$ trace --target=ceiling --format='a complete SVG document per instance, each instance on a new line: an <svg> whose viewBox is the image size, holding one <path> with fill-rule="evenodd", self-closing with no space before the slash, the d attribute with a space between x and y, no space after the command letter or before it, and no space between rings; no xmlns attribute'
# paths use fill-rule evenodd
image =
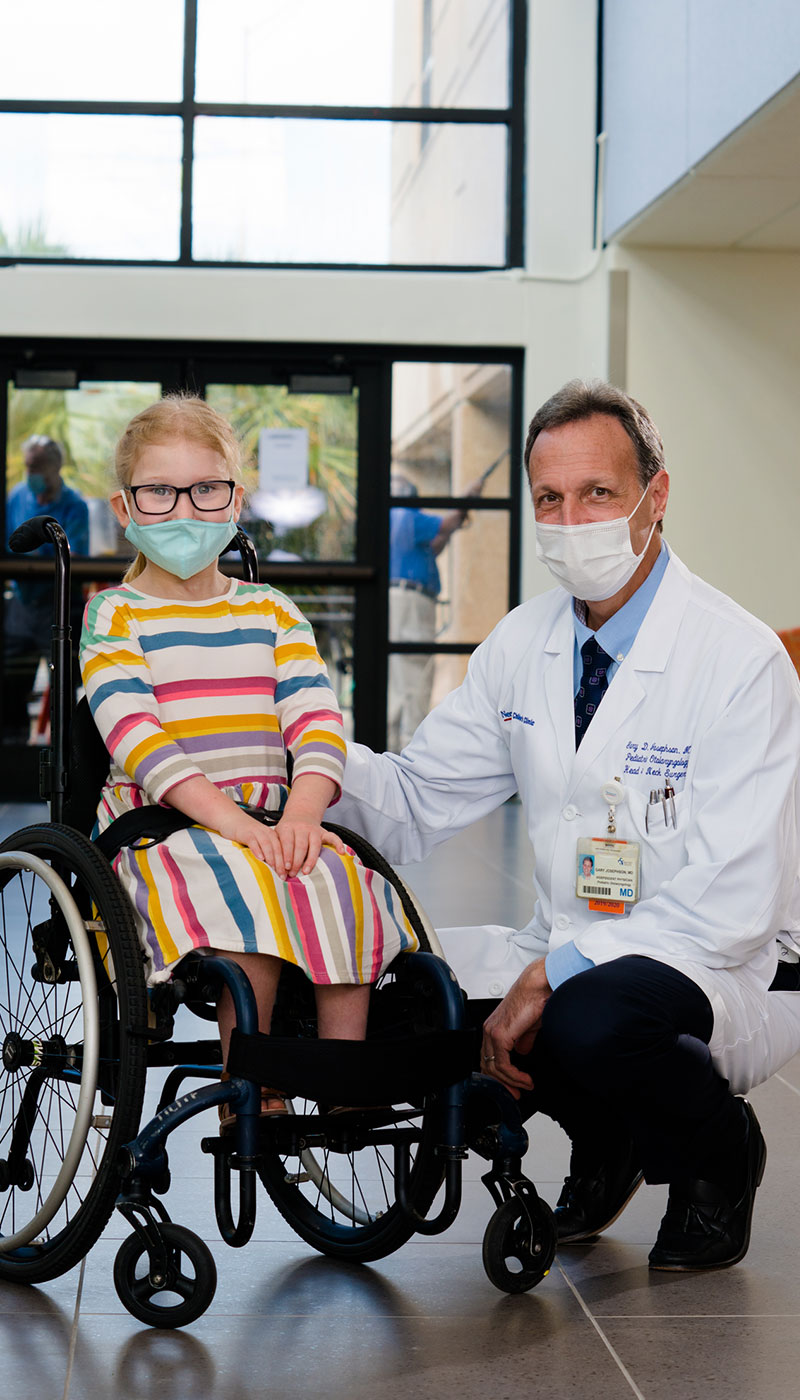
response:
<svg viewBox="0 0 800 1400"><path fill-rule="evenodd" d="M626 246L646 246L789 251L800 251L800 77L759 110L645 210L616 233L612 242Z"/></svg>

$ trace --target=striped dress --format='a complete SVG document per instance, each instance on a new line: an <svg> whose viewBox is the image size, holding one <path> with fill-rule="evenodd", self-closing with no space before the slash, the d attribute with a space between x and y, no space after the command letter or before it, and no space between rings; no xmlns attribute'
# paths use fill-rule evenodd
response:
<svg viewBox="0 0 800 1400"><path fill-rule="evenodd" d="M345 754L341 716L310 626L291 600L272 587L233 580L224 595L203 601L173 601L146 595L131 582L98 593L87 606L81 643L81 671L93 714L110 754L110 770L98 809L98 831L131 808L160 803L179 782L201 773L234 800L255 808L280 811L288 795L287 750L293 755L293 774L321 773L340 785ZM363 866L352 852L343 857L324 845L312 873L284 881L245 847L199 825L176 833L157 845L122 850L114 868L131 899L152 985L169 978L178 960L192 949L269 953L296 965L316 984L372 983L400 950L417 946L395 893L386 879Z"/></svg>

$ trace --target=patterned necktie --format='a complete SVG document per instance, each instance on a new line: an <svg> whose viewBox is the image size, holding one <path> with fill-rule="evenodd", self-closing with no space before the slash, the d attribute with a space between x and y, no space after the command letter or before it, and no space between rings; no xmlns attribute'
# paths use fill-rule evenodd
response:
<svg viewBox="0 0 800 1400"><path fill-rule="evenodd" d="M576 752L608 686L607 667L612 663L612 659L597 642L595 637L591 636L581 647L583 670L579 688L574 699Z"/></svg>

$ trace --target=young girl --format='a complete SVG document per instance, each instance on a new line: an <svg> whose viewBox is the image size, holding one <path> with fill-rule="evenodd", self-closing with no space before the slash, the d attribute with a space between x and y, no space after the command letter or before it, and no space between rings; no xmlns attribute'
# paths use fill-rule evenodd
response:
<svg viewBox="0 0 800 1400"><path fill-rule="evenodd" d="M99 830L131 808L154 803L170 805L199 823L145 849L125 848L114 862L116 872L131 898L152 984L167 979L188 950L208 948L232 958L246 971L258 1001L260 1030L268 1032L282 961L299 965L315 985L319 1037L362 1039L365 1034L370 986L400 950L417 946L392 887L319 825L327 808L339 794L345 751L340 713L309 624L290 599L272 587L230 580L219 571L217 558L234 536L243 498L240 446L230 425L201 399L174 396L157 402L133 418L118 443L112 509L138 553L122 584L97 594L87 606L81 645L81 670L94 717L112 760L98 811ZM226 989L217 1008L224 1059L227 1055L234 1008ZM268 828L238 805L282 813L277 825ZM262 1112L285 1112L282 1095L264 1090ZM287 778L287 749L294 759L291 790Z"/></svg>

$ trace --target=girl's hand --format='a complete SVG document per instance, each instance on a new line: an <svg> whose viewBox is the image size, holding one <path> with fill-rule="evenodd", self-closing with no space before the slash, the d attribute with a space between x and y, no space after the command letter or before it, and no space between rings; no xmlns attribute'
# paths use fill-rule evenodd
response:
<svg viewBox="0 0 800 1400"><path fill-rule="evenodd" d="M321 828L321 818L337 786L324 775L311 774L300 776L291 790L282 816L276 826L267 826L245 812L224 795L215 791L205 778L192 779L174 789L178 796L173 803L181 810L188 810L184 795L194 799L198 794L188 791L192 784L201 784L214 795L214 810L201 820L224 837L247 847L284 879L311 872L318 858L322 845L329 845L340 854L345 854L345 847L338 836Z"/></svg>
<svg viewBox="0 0 800 1400"><path fill-rule="evenodd" d="M286 864L280 839L277 834L277 827L267 825L237 808L230 822L219 823L226 828L220 831L221 835L250 849L254 855L270 866L280 878L286 878Z"/></svg>
<svg viewBox="0 0 800 1400"><path fill-rule="evenodd" d="M233 820L221 834L247 847L260 859L267 863L281 879L311 873L323 844L330 845L340 854L345 853L345 847L338 836L323 829L319 823L283 816L275 826L267 825L239 810Z"/></svg>
<svg viewBox="0 0 800 1400"><path fill-rule="evenodd" d="M332 832L324 830L319 823L285 814L271 832L279 843L283 861L283 872L278 864L273 866L279 874L285 872L286 877L293 877L301 873L305 875L310 873L317 861L322 845L329 845L340 854L345 854L345 848L340 838Z"/></svg>

